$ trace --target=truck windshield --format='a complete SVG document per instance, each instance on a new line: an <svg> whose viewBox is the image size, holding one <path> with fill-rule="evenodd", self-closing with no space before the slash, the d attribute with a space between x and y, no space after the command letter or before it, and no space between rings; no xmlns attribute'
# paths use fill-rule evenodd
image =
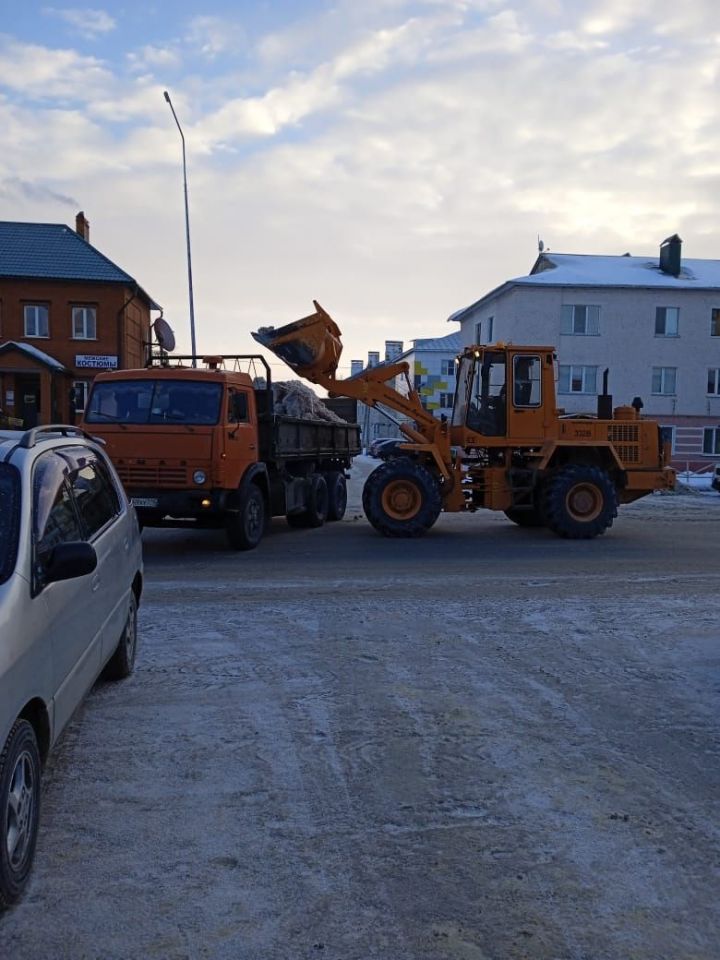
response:
<svg viewBox="0 0 720 960"><path fill-rule="evenodd" d="M14 570L17 552L20 510L20 488L18 470L9 464L0 463L0 583L6 582Z"/></svg>
<svg viewBox="0 0 720 960"><path fill-rule="evenodd" d="M222 384L213 382L160 379L156 380L145 379L141 380L113 380L94 383L84 415L86 423L165 424L177 424L208 425L217 423L219 419Z"/></svg>

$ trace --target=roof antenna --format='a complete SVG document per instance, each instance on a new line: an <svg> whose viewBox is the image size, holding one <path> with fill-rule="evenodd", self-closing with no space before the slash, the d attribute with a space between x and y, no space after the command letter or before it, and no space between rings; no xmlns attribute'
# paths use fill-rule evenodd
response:
<svg viewBox="0 0 720 960"><path fill-rule="evenodd" d="M539 235L538 236L538 251L541 255L542 254L545 248L545 246L543 240L541 239Z"/></svg>

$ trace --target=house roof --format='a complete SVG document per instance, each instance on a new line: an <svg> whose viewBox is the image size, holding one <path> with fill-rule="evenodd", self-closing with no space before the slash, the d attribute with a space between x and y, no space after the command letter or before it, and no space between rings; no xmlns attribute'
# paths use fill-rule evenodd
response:
<svg viewBox="0 0 720 960"><path fill-rule="evenodd" d="M404 351L400 356L405 356L411 353L422 351L425 352L436 352L449 353L454 355L458 353L462 350L462 339L459 331L442 337L434 338L424 338L412 340L413 346Z"/></svg>
<svg viewBox="0 0 720 960"><path fill-rule="evenodd" d="M678 277L660 270L658 258L625 255L607 256L545 253L538 257L529 275L511 279L491 291L474 303L455 312L447 319L451 321L461 321L472 314L479 307L487 304L514 287L576 287L653 288L695 290L720 290L720 260L682 259L681 270Z"/></svg>
<svg viewBox="0 0 720 960"><path fill-rule="evenodd" d="M33 345L11 341L7 341L0 346L0 355L8 352L17 351L38 362L42 363L57 372L69 373L70 371L62 363Z"/></svg>
<svg viewBox="0 0 720 960"><path fill-rule="evenodd" d="M46 224L0 221L0 278L65 280L120 284L135 287L153 309L161 309L139 285L136 280L101 253L69 226L61 224Z"/></svg>

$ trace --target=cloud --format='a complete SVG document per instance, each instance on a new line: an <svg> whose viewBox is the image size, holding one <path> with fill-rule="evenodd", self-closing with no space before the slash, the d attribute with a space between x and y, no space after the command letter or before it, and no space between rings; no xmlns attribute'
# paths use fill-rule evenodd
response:
<svg viewBox="0 0 720 960"><path fill-rule="evenodd" d="M71 49L53 49L35 44L22 43L6 35L0 35L0 86L29 97L58 98L68 97L83 100L92 98L97 90L110 83L112 75L99 59L82 55Z"/></svg>
<svg viewBox="0 0 720 960"><path fill-rule="evenodd" d="M202 15L191 18L185 36L185 41L188 46L195 49L204 57L212 59L229 51L237 51L243 49L246 44L246 36L245 31L241 24L231 19L206 15Z"/></svg>
<svg viewBox="0 0 720 960"><path fill-rule="evenodd" d="M137 50L129 52L126 56L131 72L149 72L153 75L158 69L177 68L183 63L180 51L174 46L161 46L147 45Z"/></svg>
<svg viewBox="0 0 720 960"><path fill-rule="evenodd" d="M62 20L75 29L78 34L87 39L94 39L99 36L113 31L116 27L116 20L105 11L96 9L82 8L66 8L44 7L42 13Z"/></svg>

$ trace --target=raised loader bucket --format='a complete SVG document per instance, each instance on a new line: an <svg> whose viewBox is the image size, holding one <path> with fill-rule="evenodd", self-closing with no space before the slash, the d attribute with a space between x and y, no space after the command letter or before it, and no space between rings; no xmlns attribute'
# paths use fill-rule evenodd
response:
<svg viewBox="0 0 720 960"><path fill-rule="evenodd" d="M314 381L323 376L334 379L342 349L341 332L331 317L317 302L313 301L316 313L279 328L263 328L251 334L255 340L270 350L304 378Z"/></svg>

